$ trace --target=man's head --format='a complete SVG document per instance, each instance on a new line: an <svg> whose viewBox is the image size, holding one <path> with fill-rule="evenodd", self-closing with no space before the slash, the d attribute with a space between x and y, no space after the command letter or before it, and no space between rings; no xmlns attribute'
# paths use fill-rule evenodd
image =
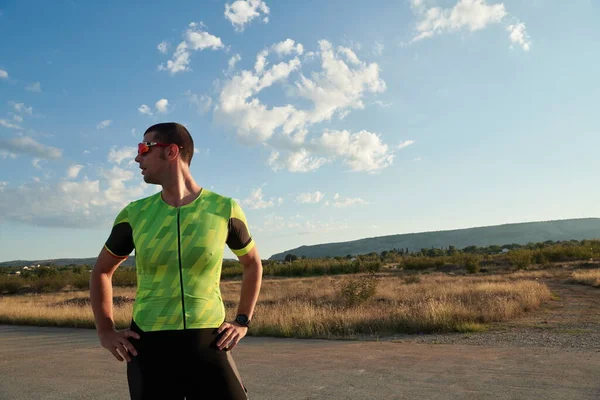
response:
<svg viewBox="0 0 600 400"><path fill-rule="evenodd" d="M190 166L194 150L194 142L188 130L181 124L173 122L163 123L156 124L148 128L144 134L144 138L146 142L147 135L152 134L151 141L168 144L176 144L179 148L179 157Z"/></svg>
<svg viewBox="0 0 600 400"><path fill-rule="evenodd" d="M180 124L172 122L156 124L148 128L144 134L144 138L138 149L138 154L134 161L139 163L143 171L145 181L149 183L159 183L157 174L163 175L160 171L166 170L161 165L171 164L180 160L188 166L190 165L194 150L194 145L192 137L186 128Z"/></svg>

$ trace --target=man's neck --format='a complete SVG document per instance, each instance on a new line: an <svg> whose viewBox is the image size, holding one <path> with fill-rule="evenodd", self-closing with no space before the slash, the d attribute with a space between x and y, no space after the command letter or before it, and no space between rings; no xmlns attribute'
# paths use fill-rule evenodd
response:
<svg viewBox="0 0 600 400"><path fill-rule="evenodd" d="M179 175L174 176L172 180L162 186L163 188L161 195L164 201L168 204L174 207L180 207L188 204L195 200L199 195L202 189L194 180L190 175Z"/></svg>

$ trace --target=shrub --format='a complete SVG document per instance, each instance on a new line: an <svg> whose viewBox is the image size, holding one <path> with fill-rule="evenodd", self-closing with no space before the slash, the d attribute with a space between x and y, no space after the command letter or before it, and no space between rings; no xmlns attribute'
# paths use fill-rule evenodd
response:
<svg viewBox="0 0 600 400"><path fill-rule="evenodd" d="M404 282L407 284L421 283L421 278L417 275L412 275L404 278Z"/></svg>
<svg viewBox="0 0 600 400"><path fill-rule="evenodd" d="M445 257L407 257L403 259L401 266L402 265L404 269L413 270L419 270L439 267L445 265Z"/></svg>
<svg viewBox="0 0 600 400"><path fill-rule="evenodd" d="M343 305L350 307L356 306L365 302L375 295L378 281L374 274L369 275L353 276L353 277L345 279L341 284L338 291L338 298Z"/></svg>
<svg viewBox="0 0 600 400"><path fill-rule="evenodd" d="M480 271L480 257L470 254L465 254L463 260L463 264L466 269L468 273L476 273Z"/></svg>
<svg viewBox="0 0 600 400"><path fill-rule="evenodd" d="M512 250L507 253L507 257L512 265L520 269L525 269L531 265L533 260L533 251L528 249L519 249L517 250Z"/></svg>
<svg viewBox="0 0 600 400"><path fill-rule="evenodd" d="M23 284L24 279L18 276L4 276L0 278L0 296L2 293L13 294L18 293Z"/></svg>

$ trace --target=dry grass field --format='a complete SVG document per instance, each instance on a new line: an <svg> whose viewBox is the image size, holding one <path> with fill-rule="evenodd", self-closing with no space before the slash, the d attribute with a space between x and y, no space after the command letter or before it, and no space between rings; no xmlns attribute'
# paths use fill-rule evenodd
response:
<svg viewBox="0 0 600 400"><path fill-rule="evenodd" d="M472 331L484 330L487 322L511 320L537 308L552 296L546 285L535 280L565 274L561 271L516 271L511 274L454 276L440 273L407 275L388 273L296 278L264 279L250 335L313 338L343 338L376 337L397 333ZM60 326L93 327L93 316L89 304L87 291L72 291L49 294L0 296L0 323ZM118 303L114 308L114 318L119 328L125 328L130 322L135 289L115 287L113 294ZM234 315L240 289L240 281L222 281L221 287L229 318Z"/></svg>

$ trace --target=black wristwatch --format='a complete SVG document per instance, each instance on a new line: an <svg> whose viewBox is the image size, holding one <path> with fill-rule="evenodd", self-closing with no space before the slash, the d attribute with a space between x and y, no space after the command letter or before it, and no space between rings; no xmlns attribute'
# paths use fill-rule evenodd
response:
<svg viewBox="0 0 600 400"><path fill-rule="evenodd" d="M236 316L235 321L238 324L245 327L249 327L250 323L250 320L248 316L244 314L240 314Z"/></svg>

